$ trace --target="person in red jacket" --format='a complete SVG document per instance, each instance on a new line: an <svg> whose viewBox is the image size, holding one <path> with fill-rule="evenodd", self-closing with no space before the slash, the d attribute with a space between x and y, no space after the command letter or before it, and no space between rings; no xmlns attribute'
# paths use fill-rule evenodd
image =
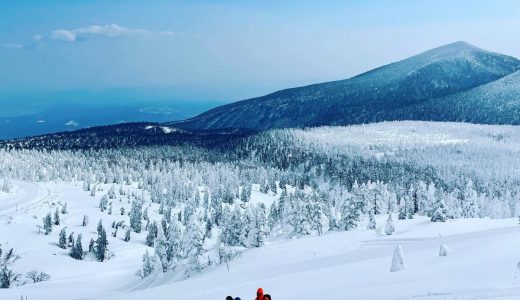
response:
<svg viewBox="0 0 520 300"><path fill-rule="evenodd" d="M257 296L255 300L271 300L271 296L268 294L264 294L264 292L262 288L259 288L257 291Z"/></svg>
<svg viewBox="0 0 520 300"><path fill-rule="evenodd" d="M257 296L255 300L265 300L264 297L264 293L262 288L258 288L257 292Z"/></svg>

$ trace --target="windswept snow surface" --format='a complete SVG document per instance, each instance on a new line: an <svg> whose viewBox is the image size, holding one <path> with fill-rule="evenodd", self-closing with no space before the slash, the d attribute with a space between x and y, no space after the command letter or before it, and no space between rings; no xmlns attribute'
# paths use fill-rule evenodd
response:
<svg viewBox="0 0 520 300"><path fill-rule="evenodd" d="M446 223L433 223L423 216L410 220L395 220L396 232L393 236L380 235L371 230L366 230L366 221L360 223L359 229L349 232L337 232L291 240L280 239L268 241L265 247L244 251L240 257L229 263L208 270L202 274L183 281L173 272L141 280L134 274L141 264L141 257L147 248L144 244L144 234L134 234L129 244L122 241L122 233L116 239L109 235L109 249L115 255L103 264L88 257L85 261L76 261L68 256L68 251L57 247L59 227L66 226L68 232L83 233L83 244L86 249L90 238L94 237L97 221L101 218L109 233L111 220L119 220L119 206L128 205L125 201L114 201L114 215L102 214L97 207L102 193L93 198L81 189L81 183L51 183L38 185L14 180L15 192L9 195L1 194L0 239L4 248L13 247L22 258L12 266L20 274L34 269L48 273L53 277L47 282L0 290L0 299L19 299L21 295L35 299L223 299L228 295L239 296L243 299L252 299L257 288L262 287L276 299L319 299L324 300L357 299L520 299L520 271L517 267L520 257L520 227L515 219L467 219L451 220ZM61 216L63 226L55 227L51 235L37 234L41 218L61 202L67 202L69 213ZM402 246L406 270L390 273L392 256L397 243ZM253 191L253 201L271 202L269 196ZM446 244L450 251L447 257L438 257L440 244ZM86 228L80 226L83 214L89 215L90 223ZM377 219L379 228L384 228L385 215ZM149 212L153 214L157 207L152 206Z"/></svg>

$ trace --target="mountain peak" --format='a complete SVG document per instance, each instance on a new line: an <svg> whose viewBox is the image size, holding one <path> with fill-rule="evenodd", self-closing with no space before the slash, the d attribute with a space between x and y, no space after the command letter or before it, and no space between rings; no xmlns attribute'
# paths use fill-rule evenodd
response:
<svg viewBox="0 0 520 300"><path fill-rule="evenodd" d="M440 59L460 57L465 57L477 53L489 53L489 51L484 50L464 41L458 41L453 43L448 44L429 50L418 55L415 57L428 57L434 59Z"/></svg>
<svg viewBox="0 0 520 300"><path fill-rule="evenodd" d="M348 79L283 90L262 97L241 101L216 108L190 119L175 123L178 127L192 129L245 128L260 130L274 128L301 127L328 125L347 125L392 120L420 120L434 118L419 105L431 100L466 91L475 87L495 81L520 70L520 61L512 57L484 50L462 41L435 48L403 60L380 67ZM400 114L401 108L415 104L416 110ZM458 116L460 120L467 116Z"/></svg>

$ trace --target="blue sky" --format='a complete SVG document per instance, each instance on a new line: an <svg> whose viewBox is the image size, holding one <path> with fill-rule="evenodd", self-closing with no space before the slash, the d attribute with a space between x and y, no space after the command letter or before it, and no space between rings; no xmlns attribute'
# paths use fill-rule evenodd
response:
<svg viewBox="0 0 520 300"><path fill-rule="evenodd" d="M158 89L176 99L194 100L236 100L261 95L278 89L350 77L359 73L440 45L463 39L482 48L520 57L520 45L517 38L520 31L520 4L519 0L469 1L454 0L336 1L230 1L160 1L156 0L140 1L45 1L41 0L9 1L0 0L0 100L8 100L7 96L19 93L38 95L54 91L123 89Z"/></svg>

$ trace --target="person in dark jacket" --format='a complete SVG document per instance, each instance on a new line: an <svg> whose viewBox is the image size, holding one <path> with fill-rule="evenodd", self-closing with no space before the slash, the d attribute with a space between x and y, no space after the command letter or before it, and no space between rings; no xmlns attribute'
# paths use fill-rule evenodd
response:
<svg viewBox="0 0 520 300"><path fill-rule="evenodd" d="M226 299L227 300L233 300L235 299L231 296L227 296Z"/></svg>

